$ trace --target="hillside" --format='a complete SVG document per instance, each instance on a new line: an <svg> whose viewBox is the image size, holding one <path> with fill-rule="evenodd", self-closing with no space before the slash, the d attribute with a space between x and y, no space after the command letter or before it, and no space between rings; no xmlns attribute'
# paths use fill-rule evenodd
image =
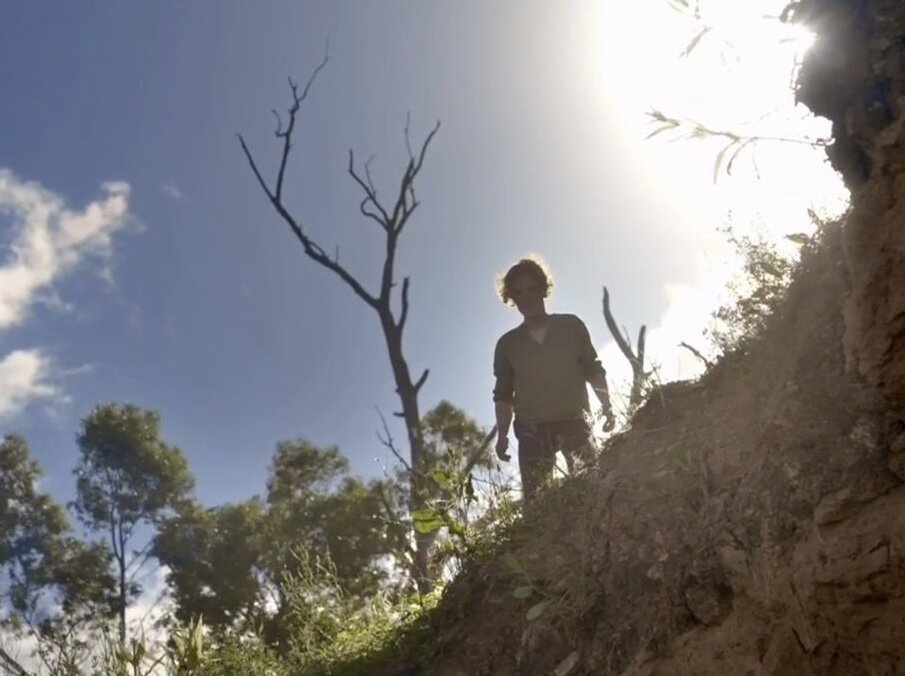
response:
<svg viewBox="0 0 905 676"><path fill-rule="evenodd" d="M448 591L432 621L433 648L413 663L400 659L385 673L441 676L571 674L678 675L804 674L850 676L905 673L905 244L905 6L898 0L806 0L793 4L794 15L821 35L802 70L799 97L816 112L833 120L835 143L827 153L852 190L852 211L844 224L828 229L818 244L807 248L785 302L764 333L742 350L726 357L698 382L670 384L655 392L634 419L631 429L608 443L597 469L551 490L531 509L498 556L469 565Z"/></svg>

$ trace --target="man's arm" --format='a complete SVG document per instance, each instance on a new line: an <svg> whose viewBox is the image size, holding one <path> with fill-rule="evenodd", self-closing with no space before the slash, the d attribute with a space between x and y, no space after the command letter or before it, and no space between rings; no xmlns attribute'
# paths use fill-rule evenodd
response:
<svg viewBox="0 0 905 676"><path fill-rule="evenodd" d="M591 374L588 381L602 407L606 420L603 427L604 431L611 431L615 425L615 420L610 399L605 374L602 372Z"/></svg>
<svg viewBox="0 0 905 676"><path fill-rule="evenodd" d="M496 453L500 460L507 461L511 458L507 452L508 446L508 435L513 416L513 406L511 401L499 400L495 402L495 414L498 433L496 445Z"/></svg>
<svg viewBox="0 0 905 676"><path fill-rule="evenodd" d="M514 373L508 358L506 357L502 339L497 342L494 353L493 369L496 380L493 392L493 397L498 434L496 445L496 453L500 460L507 461L511 458L507 452L508 446L508 434L513 417L514 377Z"/></svg>

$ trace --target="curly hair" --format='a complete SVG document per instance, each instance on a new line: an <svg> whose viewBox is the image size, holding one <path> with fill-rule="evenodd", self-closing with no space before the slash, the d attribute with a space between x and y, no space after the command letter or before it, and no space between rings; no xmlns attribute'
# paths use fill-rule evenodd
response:
<svg viewBox="0 0 905 676"><path fill-rule="evenodd" d="M497 293L501 300L508 305L512 304L511 286L517 278L528 277L535 281L543 291L543 298L549 297L553 287L553 279L546 264L541 257L533 254L519 260L503 275L497 279Z"/></svg>

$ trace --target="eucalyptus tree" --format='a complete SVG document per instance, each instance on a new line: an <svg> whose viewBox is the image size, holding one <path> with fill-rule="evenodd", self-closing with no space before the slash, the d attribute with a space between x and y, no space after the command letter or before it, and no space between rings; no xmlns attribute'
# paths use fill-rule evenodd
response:
<svg viewBox="0 0 905 676"><path fill-rule="evenodd" d="M123 643L126 638L126 610L128 605L141 591L138 575L151 554L151 538L139 550L129 551L141 526L155 526L162 518L186 503L194 482L181 450L161 440L160 417L156 412L131 405L108 404L96 407L84 420L77 438L80 458L74 472L77 478L75 512L86 527L105 536L112 552L116 577L117 592L114 606L119 622L119 638Z"/></svg>

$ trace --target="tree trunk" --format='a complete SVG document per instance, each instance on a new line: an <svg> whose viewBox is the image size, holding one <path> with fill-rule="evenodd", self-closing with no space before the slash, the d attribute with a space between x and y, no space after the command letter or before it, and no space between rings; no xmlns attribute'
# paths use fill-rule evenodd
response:
<svg viewBox="0 0 905 676"><path fill-rule="evenodd" d="M411 473L410 480L410 502L412 511L426 507L428 498L424 443L418 400L418 390L424 381L424 377L416 384L412 382L409 369L402 351L402 336L401 331L391 314L382 312L380 316L397 392L402 408L402 416L404 420L409 444ZM423 593L430 591L435 580L430 567L430 556L435 537L430 534L421 534L414 530L415 542L414 572L418 589Z"/></svg>

